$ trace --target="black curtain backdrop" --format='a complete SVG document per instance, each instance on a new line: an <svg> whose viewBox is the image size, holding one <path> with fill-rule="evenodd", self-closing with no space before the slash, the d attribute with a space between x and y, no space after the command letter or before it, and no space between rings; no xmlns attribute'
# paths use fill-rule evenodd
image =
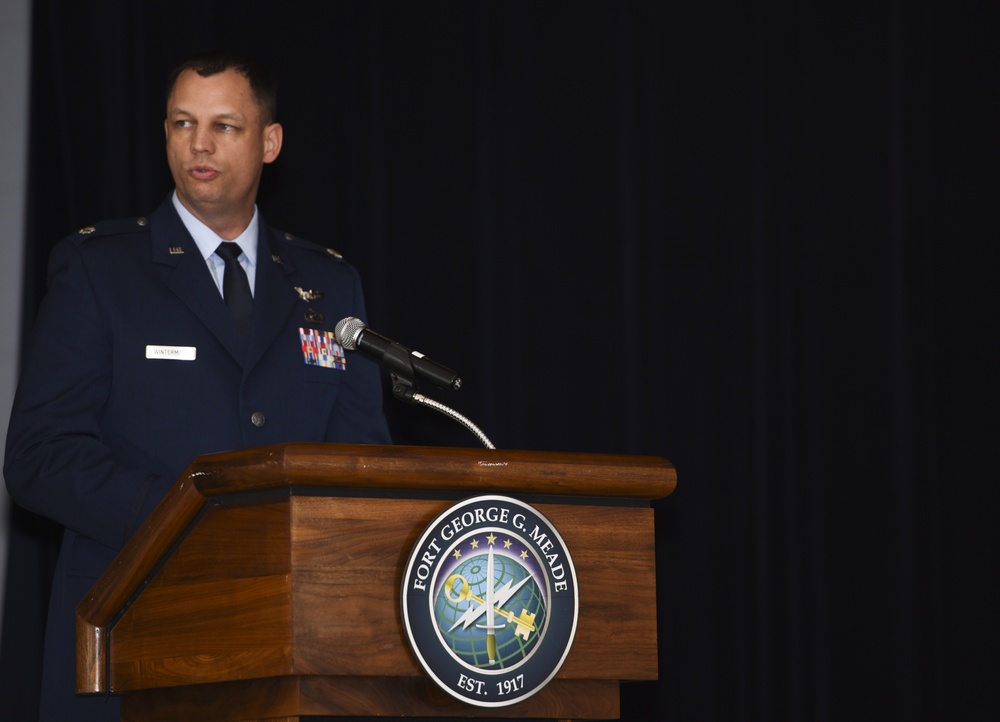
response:
<svg viewBox="0 0 1000 722"><path fill-rule="evenodd" d="M25 332L44 288L44 262L55 241L88 222L150 212L171 189L163 149L164 78L189 53L221 46L251 51L278 75L286 146L266 175L260 204L269 223L339 249L364 276L372 326L459 370L467 383L459 394L430 393L476 421L499 447L660 455L679 467L679 490L656 506L660 680L623 686L623 718L630 720L988 719L997 667L997 471L998 250L995 224L997 3L872 0L862 3L404 2L36 0L34 16ZM40 519L15 513L3 635L2 698L18 719L30 719L52 533ZM387 409L397 443L472 447L476 440L443 416L388 400Z"/></svg>

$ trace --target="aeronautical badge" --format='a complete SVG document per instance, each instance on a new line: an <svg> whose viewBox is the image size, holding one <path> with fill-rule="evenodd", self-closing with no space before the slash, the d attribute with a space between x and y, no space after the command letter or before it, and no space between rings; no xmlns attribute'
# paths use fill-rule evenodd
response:
<svg viewBox="0 0 1000 722"><path fill-rule="evenodd" d="M301 344L304 360L307 365L319 366L327 368L346 369L346 360L343 348L336 340L333 332L302 328L299 329Z"/></svg>
<svg viewBox="0 0 1000 722"><path fill-rule="evenodd" d="M309 289L304 289L295 285L294 289L301 299L305 301L311 301L321 299L324 294L323 292Z"/></svg>
<svg viewBox="0 0 1000 722"><path fill-rule="evenodd" d="M513 498L491 495L468 499L447 509L427 527L410 554L402 580L402 618L409 641L423 669L442 689L457 698L477 707L500 707L523 701L544 687L562 666L574 639L578 615L578 590L575 569L569 552L555 528L535 508Z"/></svg>

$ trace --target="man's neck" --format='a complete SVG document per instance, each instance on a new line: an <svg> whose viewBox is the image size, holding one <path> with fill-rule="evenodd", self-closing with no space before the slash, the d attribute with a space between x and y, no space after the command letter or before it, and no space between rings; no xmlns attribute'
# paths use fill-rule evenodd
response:
<svg viewBox="0 0 1000 722"><path fill-rule="evenodd" d="M229 213L212 214L206 213L204 209L195 209L191 207L175 192L175 200L194 217L222 239L229 241L234 240L246 230L253 218L255 211L255 205L251 205L248 209L239 213L227 212Z"/></svg>
<svg viewBox="0 0 1000 722"><path fill-rule="evenodd" d="M194 214L180 199L176 191L172 198L173 205L185 226L206 258L214 252L220 238L224 240L235 240L245 233L248 235L242 240L250 244L242 243L245 251L255 260L258 235L256 227L250 228L256 217L256 207L252 207L250 218L237 230L228 235L223 235L215 228L209 225L200 217Z"/></svg>
<svg viewBox="0 0 1000 722"><path fill-rule="evenodd" d="M253 218L253 208L251 208L249 213L238 216L228 215L224 217L205 216L201 214L191 211L192 215L219 236L221 239L229 241L234 240L244 232Z"/></svg>

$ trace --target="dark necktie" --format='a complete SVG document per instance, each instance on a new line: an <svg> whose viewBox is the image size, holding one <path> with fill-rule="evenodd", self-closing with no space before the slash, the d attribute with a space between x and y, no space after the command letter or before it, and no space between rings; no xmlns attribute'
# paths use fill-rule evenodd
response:
<svg viewBox="0 0 1000 722"><path fill-rule="evenodd" d="M230 309L245 340L249 333L252 304L252 296L247 276L238 259L241 252L240 246L234 242L222 242L215 252L225 263L223 282L223 293L226 305Z"/></svg>

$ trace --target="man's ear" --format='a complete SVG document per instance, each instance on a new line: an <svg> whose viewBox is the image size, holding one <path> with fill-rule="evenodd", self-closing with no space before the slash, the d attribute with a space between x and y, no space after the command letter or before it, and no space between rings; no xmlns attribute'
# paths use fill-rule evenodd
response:
<svg viewBox="0 0 1000 722"><path fill-rule="evenodd" d="M278 123L273 123L264 128L264 163L272 163L278 156L282 147L283 133L282 126Z"/></svg>

